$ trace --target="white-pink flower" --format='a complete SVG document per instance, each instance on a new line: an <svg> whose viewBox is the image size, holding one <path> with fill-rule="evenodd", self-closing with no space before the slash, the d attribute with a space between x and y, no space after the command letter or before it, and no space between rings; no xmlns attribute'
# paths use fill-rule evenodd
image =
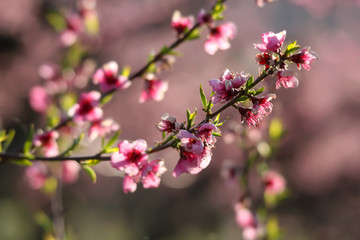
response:
<svg viewBox="0 0 360 240"><path fill-rule="evenodd" d="M99 106L99 101L101 97L100 93L96 91L92 91L88 93L82 93L80 97L79 102L75 104L69 109L68 114L71 117L73 117L74 121L79 122L89 121L93 122L98 120L102 118L103 113L102 109Z"/></svg>
<svg viewBox="0 0 360 240"><path fill-rule="evenodd" d="M30 106L32 107L34 111L41 113L45 113L48 108L50 104L50 98L45 88L41 86L35 86L31 88L29 95Z"/></svg>
<svg viewBox="0 0 360 240"><path fill-rule="evenodd" d="M270 51L271 52L278 52L280 47L282 46L286 36L286 30L284 30L280 32L275 34L276 33L270 32L262 34L261 38L263 43L258 44L254 44L254 46L262 52Z"/></svg>
<svg viewBox="0 0 360 240"><path fill-rule="evenodd" d="M144 166L143 167L141 173L141 179L143 186L145 189L150 188L155 188L159 187L160 181L160 176L167 170L164 164L164 160L154 160Z"/></svg>
<svg viewBox="0 0 360 240"><path fill-rule="evenodd" d="M57 131L51 131L40 134L34 136L33 142L34 146L38 147L39 150L41 154L42 154L46 157L54 157L58 155L59 154L59 150L58 145L56 141L59 137L59 135Z"/></svg>
<svg viewBox="0 0 360 240"><path fill-rule="evenodd" d="M209 81L210 85L213 89L214 94L211 98L212 103L215 104L219 102L223 103L230 100L240 91L239 88L246 83L246 82L249 77L249 75L242 73L231 72L229 69L226 69L220 79L214 79Z"/></svg>
<svg viewBox="0 0 360 240"><path fill-rule="evenodd" d="M119 125L113 120L108 118L109 119L100 119L95 121L91 123L89 130L89 139L92 141L98 137L98 136L105 137L105 135L111 132L116 131L119 129Z"/></svg>
<svg viewBox="0 0 360 240"><path fill-rule="evenodd" d="M213 55L217 52L218 49L223 50L229 49L230 47L229 39L234 39L236 34L236 25L231 22L229 22L224 24L217 27L211 28L210 29L210 33L204 45L204 49L208 54Z"/></svg>
<svg viewBox="0 0 360 240"><path fill-rule="evenodd" d="M140 104L141 103L151 100L159 101L163 100L165 92L168 90L168 82L165 81L160 79L154 79L150 80L145 80L145 85L144 89L141 93L139 100Z"/></svg>
<svg viewBox="0 0 360 240"><path fill-rule="evenodd" d="M276 74L277 79L276 84L276 89L280 89L282 85L285 88L294 88L298 87L299 83L298 79L294 76L288 75L286 75L285 71L278 71L277 76Z"/></svg>
<svg viewBox="0 0 360 240"><path fill-rule="evenodd" d="M274 171L269 170L264 173L262 179L263 177L263 180L265 188L265 193L268 194L272 195L276 195L280 194L284 192L286 187L286 182L284 178L278 173Z"/></svg>
<svg viewBox="0 0 360 240"><path fill-rule="evenodd" d="M100 85L100 89L103 93L117 89L123 89L127 88L131 85L131 81L126 77L122 75L118 76L118 65L116 62L112 61L105 64L104 64L102 68L97 70L94 75L93 78L93 82L94 84L98 84Z"/></svg>
<svg viewBox="0 0 360 240"><path fill-rule="evenodd" d="M79 34L82 31L83 27L83 21L80 17L80 16L74 14L66 17L66 29L64 30L60 33L60 37L61 43L65 46L70 46L75 43L77 39Z"/></svg>
<svg viewBox="0 0 360 240"><path fill-rule="evenodd" d="M81 168L78 162L69 160L70 161L63 161L62 164L62 173L61 178L64 183L70 184L74 182L78 179L79 172Z"/></svg>
<svg viewBox="0 0 360 240"><path fill-rule="evenodd" d="M183 17L180 12L178 10L173 13L171 24L171 27L176 31L178 35L183 34L186 29L188 30L192 28L193 26L194 20L193 16Z"/></svg>
<svg viewBox="0 0 360 240"><path fill-rule="evenodd" d="M167 113L160 118L162 119L157 126L157 129L162 132L176 132L180 130L181 125L178 121L177 123L176 117L172 116L171 116Z"/></svg>
<svg viewBox="0 0 360 240"><path fill-rule="evenodd" d="M143 166L147 164L148 155L146 153L147 144L145 140L140 139L130 143L126 140L121 141L118 146L119 148L119 152L115 152L111 157L111 164L113 167L125 172L129 177L131 177L139 174L140 170Z"/></svg>

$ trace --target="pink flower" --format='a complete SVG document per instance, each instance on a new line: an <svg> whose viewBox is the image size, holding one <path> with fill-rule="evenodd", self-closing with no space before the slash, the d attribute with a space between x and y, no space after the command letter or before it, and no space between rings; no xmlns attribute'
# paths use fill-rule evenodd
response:
<svg viewBox="0 0 360 240"><path fill-rule="evenodd" d="M167 113L160 118L162 119L157 126L157 129L162 132L172 132L174 133L180 130L181 124L177 122L176 117L172 116L171 116Z"/></svg>
<svg viewBox="0 0 360 240"><path fill-rule="evenodd" d="M268 70L274 63L274 59L273 55L268 53L269 52L264 52L260 54L257 54L256 56L256 60L258 64L263 65L265 66L265 70Z"/></svg>
<svg viewBox="0 0 360 240"><path fill-rule="evenodd" d="M230 70L226 69L223 74L221 78L219 79L210 80L209 82L213 89L214 94L211 98L212 103L215 104L219 102L223 103L232 99L239 92L239 88L245 83L249 77L249 76L243 73L238 74L240 73L231 72Z"/></svg>
<svg viewBox="0 0 360 240"><path fill-rule="evenodd" d="M119 125L116 123L111 119L106 119L104 120L100 119L91 123L91 125L89 131L89 138L91 141L95 139L99 136L105 137L105 135L111 132L116 131L119 129Z"/></svg>
<svg viewBox="0 0 360 240"><path fill-rule="evenodd" d="M215 125L209 123L205 123L199 127L195 135L185 130L180 130L178 137L180 140L180 159L174 169L173 174L174 177L178 177L183 173L197 174L208 166L211 160L212 155L211 150L214 145L216 140L212 135L213 131L218 131Z"/></svg>
<svg viewBox="0 0 360 240"><path fill-rule="evenodd" d="M83 27L83 22L81 18L77 15L70 15L66 17L66 23L67 25L65 30L61 32L60 37L60 39L63 45L66 46L70 46L76 42L77 38Z"/></svg>
<svg viewBox="0 0 360 240"><path fill-rule="evenodd" d="M294 88L298 87L299 83L298 79L294 76L287 76L285 75L285 71L278 71L277 75L276 88L277 89L281 88L281 84L284 88Z"/></svg>
<svg viewBox="0 0 360 240"><path fill-rule="evenodd" d="M160 79L154 79L150 80L145 80L145 87L143 91L141 93L139 100L140 103L151 100L159 101L163 100L164 96L164 94L168 89L168 84L167 82Z"/></svg>
<svg viewBox="0 0 360 240"><path fill-rule="evenodd" d="M183 33L186 29L188 30L192 28L194 20L192 16L186 17L182 17L180 11L175 11L172 17L171 26L177 33L179 35Z"/></svg>
<svg viewBox="0 0 360 240"><path fill-rule="evenodd" d="M264 117L270 114L272 111L273 106L271 102L270 101L276 98L276 95L274 94L269 94L268 96L260 98L254 97L251 98L251 100L253 104L252 110L263 117Z"/></svg>
<svg viewBox="0 0 360 240"><path fill-rule="evenodd" d="M40 152L46 157L53 157L58 155L59 153L58 145L57 144L56 139L60 138L58 132L54 131L51 131L40 134L39 134L34 137L33 142L34 146L38 147Z"/></svg>
<svg viewBox="0 0 360 240"><path fill-rule="evenodd" d="M80 97L79 102L75 104L69 109L68 113L70 117L73 117L76 122L91 121L93 122L98 120L102 117L103 113L102 109L98 106L101 95L98 91L92 91L88 93L82 93Z"/></svg>
<svg viewBox="0 0 360 240"><path fill-rule="evenodd" d="M80 170L80 164L75 161L63 161L62 164L62 174L61 178L64 183L70 184L74 182L78 179L78 175Z"/></svg>
<svg viewBox="0 0 360 240"><path fill-rule="evenodd" d="M244 228L255 227L256 225L256 220L252 212L246 207L245 207L243 203L239 202L235 204L234 209L236 216L236 221L239 227Z"/></svg>
<svg viewBox="0 0 360 240"><path fill-rule="evenodd" d="M27 167L25 171L25 177L27 178L30 188L31 188L35 190L41 189L44 185L47 177L47 169L44 163L40 162L34 162L31 166Z"/></svg>
<svg viewBox="0 0 360 240"><path fill-rule="evenodd" d="M262 34L261 38L263 43L258 44L254 44L254 46L260 50L262 52L270 51L271 52L279 52L279 48L282 46L286 36L286 32L284 29L284 31L277 33L270 32Z"/></svg>
<svg viewBox="0 0 360 240"><path fill-rule="evenodd" d="M255 0L256 3L258 7L263 7L264 6L264 2L272 2L275 0Z"/></svg>
<svg viewBox="0 0 360 240"><path fill-rule="evenodd" d="M159 186L160 182L160 176L167 170L165 166L164 165L164 161L160 160L154 160L142 167L141 175L141 179L144 188L156 188Z"/></svg>
<svg viewBox="0 0 360 240"><path fill-rule="evenodd" d="M130 143L126 140L120 142L118 146L120 151L115 153L111 156L111 164L113 167L125 172L129 176L131 177L139 174L140 170L143 166L147 164L148 155L146 153L147 144L145 140L140 139Z"/></svg>
<svg viewBox="0 0 360 240"><path fill-rule="evenodd" d="M117 89L123 89L127 88L131 85L131 81L129 81L127 77L123 76L118 76L118 66L116 62L112 61L110 63L104 64L102 68L97 70L93 76L93 80L94 84L100 84L100 89L103 93L111 91Z"/></svg>
<svg viewBox="0 0 360 240"><path fill-rule="evenodd" d="M231 22L229 22L224 24L217 27L211 28L210 29L210 33L206 41L204 46L205 50L208 54L213 55L217 52L218 49L223 50L229 49L230 47L229 39L234 39L236 34L236 26Z"/></svg>
<svg viewBox="0 0 360 240"><path fill-rule="evenodd" d="M129 193L129 192L131 193L136 191L137 187L137 185L135 181L134 182L134 178L127 175L125 175L123 179L123 190L125 194Z"/></svg>
<svg viewBox="0 0 360 240"><path fill-rule="evenodd" d="M185 151L193 153L198 154L203 152L204 148L203 142L200 140L194 135L185 130L180 130L178 136L177 136L180 140L180 144L181 146Z"/></svg>
<svg viewBox="0 0 360 240"><path fill-rule="evenodd" d="M265 172L263 176L263 180L265 187L265 192L266 194L275 195L281 194L285 190L286 186L286 182L284 178L278 173L274 171L268 170L270 171Z"/></svg>
<svg viewBox="0 0 360 240"><path fill-rule="evenodd" d="M303 50L299 53L290 57L289 60L297 64L298 69L302 69L301 68L302 65L306 70L310 70L311 69L310 65L313 60L317 60L318 58L318 57L315 52L310 51L310 47L305 47L307 48L301 49Z"/></svg>
<svg viewBox="0 0 360 240"><path fill-rule="evenodd" d="M41 113L45 113L48 108L50 104L50 98L47 92L44 87L39 86L35 86L31 88L29 95L30 106L32 107L34 111Z"/></svg>
<svg viewBox="0 0 360 240"><path fill-rule="evenodd" d="M254 240L258 239L258 234L259 236L257 228L251 227L247 227L249 228L244 228L242 234L243 239L246 240Z"/></svg>
<svg viewBox="0 0 360 240"><path fill-rule="evenodd" d="M211 24L213 21L211 14L206 12L204 9L201 9L199 12L197 19L200 25L201 24Z"/></svg>
<svg viewBox="0 0 360 240"><path fill-rule="evenodd" d="M262 115L258 114L255 110L255 113L252 108L245 108L239 107L238 110L241 115L241 123L242 123L246 121L247 125L248 123L249 128L253 128L259 126L260 124L261 118L262 120Z"/></svg>

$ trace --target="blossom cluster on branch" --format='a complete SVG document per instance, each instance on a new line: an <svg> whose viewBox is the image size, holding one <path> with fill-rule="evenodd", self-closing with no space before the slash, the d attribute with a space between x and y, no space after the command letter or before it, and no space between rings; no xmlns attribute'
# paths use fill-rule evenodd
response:
<svg viewBox="0 0 360 240"><path fill-rule="evenodd" d="M209 80L212 91L207 97L200 85L200 97L203 107L204 118L196 123L197 109L193 112L187 109L185 121L178 121L178 118L167 113L162 116L156 128L163 133L163 139L151 148L143 138L134 141L122 140L115 146L119 139L119 124L110 118L104 117L103 107L117 91L123 91L130 87L133 80L140 78L144 81L144 88L139 97L139 102L143 103L150 100L161 101L170 85L159 75L174 64L175 48L180 44L200 37L199 29L203 27L209 31L204 44L204 50L212 56L219 50L230 49L230 40L235 39L236 27L232 22L219 23L223 18L225 7L224 0L217 0L211 11L201 10L196 19L192 16L183 17L179 11L174 12L170 25L176 34L176 39L170 46L165 46L155 55L150 55L148 61L143 68L132 74L127 66L121 69L116 61L109 61L96 69L94 61L83 58L86 47L82 45L80 35L86 25L87 33L93 33L98 26L95 1L83 0L76 15L67 15L63 17L64 25L60 30L60 39L69 52L64 57L65 67L51 63L43 64L39 70L39 74L45 81L44 85L33 87L30 92L30 104L35 111L45 115L48 126L35 132L32 126L21 152L7 152L15 133L11 130L0 132L1 161L12 161L29 166L25 173L31 188L41 189L52 174L65 183L71 183L75 181L81 167L88 173L92 180L96 182L96 174L92 167L102 161L110 161L111 166L123 173L123 193L131 193L137 190L137 184L142 183L144 188L159 188L162 174L167 170L163 159L149 159L151 154L171 147L179 153L179 158L171 174L176 178L185 173L198 174L210 165L217 138L222 136L220 128L224 123L220 115L226 109L233 107L239 114L239 122L244 123L251 129L256 129L271 112L274 107L272 101L277 97L273 92L260 96L266 88L256 86L263 81L274 81L276 89L297 87L300 83L287 66L294 64L299 69L310 70L310 66L317 56L309 47L302 48L295 42L289 44L284 48L286 34L285 30L278 33L268 32L261 35L262 42L253 44L259 51L255 58L260 67L260 73L253 75L226 69L218 78ZM243 230L244 239L256 239L263 233L248 202L249 194L244 194L234 207L237 223ZM262 173L265 198L269 199L284 192L286 184L284 178L275 171L268 169ZM91 140L102 137L102 147L97 154L82 157L71 155L85 137ZM61 171L48 166L45 162L62 161ZM91 83L100 90L83 91ZM230 169L228 176L235 177L236 170ZM264 1L256 1L261 7ZM73 60L74 51L78 56Z"/></svg>

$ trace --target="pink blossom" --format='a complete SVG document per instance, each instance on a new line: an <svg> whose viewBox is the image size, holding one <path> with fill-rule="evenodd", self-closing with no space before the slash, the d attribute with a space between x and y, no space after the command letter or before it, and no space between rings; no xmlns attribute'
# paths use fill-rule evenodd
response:
<svg viewBox="0 0 360 240"><path fill-rule="evenodd" d="M137 187L137 185L135 181L134 182L134 178L127 175L125 175L123 179L123 190L125 194L129 193L129 192L131 193L136 191Z"/></svg>
<svg viewBox="0 0 360 240"><path fill-rule="evenodd" d="M67 23L66 29L62 31L60 35L60 39L63 45L66 46L70 46L75 43L77 39L79 34L83 27L83 22L81 18L77 15L70 15L66 17L66 25Z"/></svg>
<svg viewBox="0 0 360 240"><path fill-rule="evenodd" d="M317 60L318 58L318 57L315 52L310 51L310 47L305 47L307 48L301 49L303 50L299 53L290 57L289 60L297 64L298 69L301 69L301 66L305 67L303 68L309 71L311 69L310 65L313 60Z"/></svg>
<svg viewBox="0 0 360 240"><path fill-rule="evenodd" d="M254 97L251 98L251 100L253 104L252 111L255 112L263 117L264 117L270 114L272 111L273 106L271 102L270 101L276 98L276 95L274 94L269 94L268 96L260 98Z"/></svg>
<svg viewBox="0 0 360 240"><path fill-rule="evenodd" d="M212 24L213 20L213 19L210 13L208 13L203 9L202 8L199 12L198 17L197 15L197 19L199 23L200 24Z"/></svg>
<svg viewBox="0 0 360 240"><path fill-rule="evenodd" d="M131 81L129 81L127 77L123 76L122 75L118 76L118 65L116 62L112 61L110 63L104 64L102 68L97 70L93 76L93 80L94 84L100 84L100 89L103 93L111 91L117 89L123 89L127 88L131 85Z"/></svg>
<svg viewBox="0 0 360 240"><path fill-rule="evenodd" d="M48 108L50 104L50 98L45 88L40 86L35 86L31 88L29 95L30 106L32 107L34 111L41 113L45 113Z"/></svg>
<svg viewBox="0 0 360 240"><path fill-rule="evenodd" d="M171 27L176 31L178 35L183 34L186 29L188 30L192 28L193 26L194 19L192 16L186 17L182 17L180 11L175 11L173 14L171 23Z"/></svg>
<svg viewBox="0 0 360 240"><path fill-rule="evenodd" d="M263 180L265 187L265 192L266 194L275 195L281 194L285 190L286 186L286 182L284 178L278 173L274 171L268 170L270 171L265 172L263 176Z"/></svg>
<svg viewBox="0 0 360 240"><path fill-rule="evenodd" d="M181 147L186 151L189 152L193 153L198 154L203 152L204 148L203 142L199 139L193 134L185 130L180 130L178 136L177 136L180 140Z"/></svg>
<svg viewBox="0 0 360 240"><path fill-rule="evenodd" d="M62 164L62 174L61 178L64 183L70 184L74 182L78 179L78 175L80 170L80 165L76 161L72 161L68 160L70 161L63 161Z"/></svg>
<svg viewBox="0 0 360 240"><path fill-rule="evenodd" d="M144 188L156 188L159 186L160 182L160 176L167 170L165 166L164 165L164 161L160 160L154 160L144 166L143 167L141 173L141 179Z"/></svg>
<svg viewBox="0 0 360 240"><path fill-rule="evenodd" d="M172 132L174 133L180 130L181 124L177 122L176 117L172 116L171 116L167 113L160 118L162 119L157 126L157 129L162 132Z"/></svg>
<svg viewBox="0 0 360 240"><path fill-rule="evenodd" d="M76 122L91 121L93 122L98 120L102 117L103 113L102 109L98 106L101 95L98 91L92 91L88 93L82 93L80 97L79 102L75 104L69 109L68 113L70 117L73 117Z"/></svg>
<svg viewBox="0 0 360 240"><path fill-rule="evenodd" d="M259 236L257 228L251 227L247 227L249 228L244 228L242 234L243 239L246 240L254 240L258 239L258 234Z"/></svg>
<svg viewBox="0 0 360 240"><path fill-rule="evenodd" d="M294 88L298 87L299 83L298 79L294 76L289 76L285 75L285 71L278 71L277 76L276 74L277 79L276 84L276 89L277 89L281 88L281 84L284 88Z"/></svg>
<svg viewBox="0 0 360 240"><path fill-rule="evenodd" d="M276 33L270 32L262 34L261 38L263 43L258 44L254 44L254 46L262 52L270 51L271 52L279 52L279 48L282 46L286 36L286 31L284 30L280 32L275 34Z"/></svg>
<svg viewBox="0 0 360 240"><path fill-rule="evenodd" d="M46 157L53 157L58 155L59 153L58 145L56 141L59 137L59 136L58 132L54 131L50 131L40 134L36 135L33 140L33 142L34 146L38 147L40 152Z"/></svg>
<svg viewBox="0 0 360 240"><path fill-rule="evenodd" d="M30 188L31 188L35 190L41 189L44 185L47 177L47 169L44 163L40 162L34 162L31 166L27 167L25 171L25 177L27 178Z"/></svg>
<svg viewBox="0 0 360 240"><path fill-rule="evenodd" d="M180 130L180 131L177 137L180 139L180 159L174 169L173 174L174 177L178 177L183 173L197 174L208 166L211 160L212 155L211 150L214 145L215 141L216 141L212 135L213 131L218 131L215 125L209 123L205 123L199 127L195 135L185 130Z"/></svg>
<svg viewBox="0 0 360 240"><path fill-rule="evenodd" d="M275 0L255 0L256 3L258 7L263 7L264 6L264 2L272 2Z"/></svg>
<svg viewBox="0 0 360 240"><path fill-rule="evenodd" d="M165 92L168 90L168 84L167 82L160 79L153 79L151 80L145 80L145 87L143 91L141 93L139 100L140 103L151 100L159 101L163 100Z"/></svg>
<svg viewBox="0 0 360 240"><path fill-rule="evenodd" d="M236 34L236 26L231 22L229 22L222 25L210 29L210 33L206 41L204 46L205 50L208 54L213 55L217 52L218 49L223 50L229 49L230 47L229 39L234 39Z"/></svg>
<svg viewBox="0 0 360 240"><path fill-rule="evenodd" d="M261 118L262 120L262 115L258 114L255 110L255 113L252 108L245 108L239 107L238 110L241 115L241 123L242 123L246 121L247 125L248 123L249 128L253 128L259 126L260 124Z"/></svg>
<svg viewBox="0 0 360 240"><path fill-rule="evenodd" d="M116 131L119 129L119 125L111 119L100 119L91 123L91 125L89 129L89 138L91 141L95 139L99 136L105 137L105 135L111 132Z"/></svg>
<svg viewBox="0 0 360 240"><path fill-rule="evenodd" d="M145 140L140 139L130 143L126 140L121 141L118 146L120 151L115 153L111 156L111 164L113 167L125 172L130 177L137 175L142 167L147 163L148 156L146 153L147 144Z"/></svg>
<svg viewBox="0 0 360 240"><path fill-rule="evenodd" d="M262 52L264 53L258 54L256 56L256 60L258 64L263 65L265 66L265 70L268 70L274 63L274 59L273 55L267 52Z"/></svg>
<svg viewBox="0 0 360 240"><path fill-rule="evenodd" d="M244 72L240 73L232 72L230 70L226 69L220 79L214 79L209 81L210 85L215 93L211 98L212 103L215 104L219 102L223 103L232 99L239 92L239 88L245 83L249 77L249 76L243 73Z"/></svg>
<svg viewBox="0 0 360 240"><path fill-rule="evenodd" d="M236 216L236 221L239 227L244 228L255 227L256 225L256 220L252 212L246 207L245 207L243 203L239 202L235 204L234 209Z"/></svg>

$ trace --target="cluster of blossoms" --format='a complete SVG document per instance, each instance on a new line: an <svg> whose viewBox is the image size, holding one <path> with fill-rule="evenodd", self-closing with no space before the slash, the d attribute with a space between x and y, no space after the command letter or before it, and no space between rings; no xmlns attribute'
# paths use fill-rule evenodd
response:
<svg viewBox="0 0 360 240"><path fill-rule="evenodd" d="M227 22L221 25L217 26L216 27L215 22L211 14L206 12L205 10L201 10L198 15L197 20L199 25L205 25L208 27L209 33L205 42L204 47L205 50L208 54L213 55L219 50L226 50L230 48L229 40L234 39L236 34L236 28L235 24L231 22ZM179 38L186 33L194 26L194 16L182 17L180 12L176 11L173 15L171 25L176 32Z"/></svg>
<svg viewBox="0 0 360 240"><path fill-rule="evenodd" d="M144 188L151 188L158 187L160 183L160 177L166 170L163 160L158 159L148 162L148 155L146 152L147 144L145 140L137 140L130 144L126 139L118 144L119 151L115 153L111 156L111 165L115 168L119 170L124 172L123 187L124 192L126 193L135 191L137 187L137 183L142 182Z"/></svg>
<svg viewBox="0 0 360 240"><path fill-rule="evenodd" d="M61 169L55 168L48 165L44 163L39 161L35 162L25 170L25 176L29 184L32 189L37 190L43 188L46 182L49 177L54 175L58 177L63 183L70 184L75 182L78 178L79 173L80 169L80 165L75 161L68 160L61 163Z"/></svg>
<svg viewBox="0 0 360 240"><path fill-rule="evenodd" d="M236 203L234 207L236 223L238 224L238 226L242 228L243 232L242 231L242 236L244 240L256 240L262 233L263 232L256 219L256 218L252 212L246 205L243 201L239 201L241 202Z"/></svg>
<svg viewBox="0 0 360 240"><path fill-rule="evenodd" d="M98 24L97 23L96 0L83 0L79 2L78 12L67 14L65 17L65 28L61 31L60 36L61 43L65 46L70 46L74 44L77 40L79 36L84 30L86 28L90 25Z"/></svg>

